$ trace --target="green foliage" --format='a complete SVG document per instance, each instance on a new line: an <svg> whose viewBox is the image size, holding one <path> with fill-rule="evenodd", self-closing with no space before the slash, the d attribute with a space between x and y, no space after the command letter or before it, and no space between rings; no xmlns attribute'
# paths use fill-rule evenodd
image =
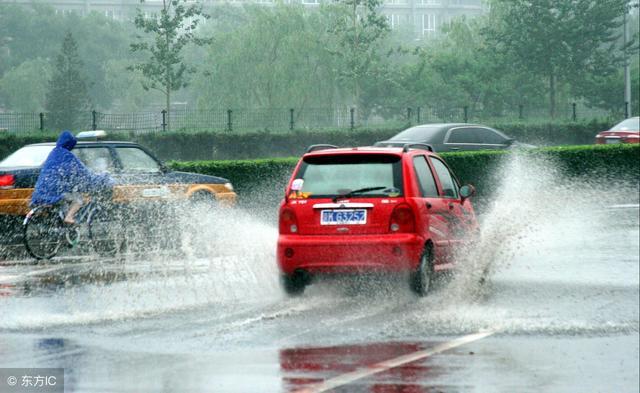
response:
<svg viewBox="0 0 640 393"><path fill-rule="evenodd" d="M36 62L40 60L49 62L47 69L51 69L60 49L60 44L69 31L78 43L78 53L85 64L84 71L89 82L87 87L93 103L97 105L97 109L105 109L110 107L115 96L105 90L104 79L104 64L110 59L121 59L129 55L128 48L132 27L129 23L123 23L107 19L104 14L92 13L86 16L80 16L74 13L56 13L52 7L39 4L32 3L14 4L3 3L0 7L0 78L16 68L21 75L24 71L23 65ZM22 96L26 97L26 92L33 92L33 96L28 101L41 102L45 100L40 95L41 77L24 80ZM12 91L4 90L11 87L3 84L0 88L0 106L4 105L6 110L17 111L22 109L14 106Z"/></svg>
<svg viewBox="0 0 640 393"><path fill-rule="evenodd" d="M138 30L131 19L111 20L100 14L55 13L53 8L34 3L4 4L0 7L0 108L10 112L42 109L42 79L46 72L36 75L37 64L56 57L59 44L69 30L78 42L78 53L84 62L89 94L98 111L116 113L155 111L162 101L184 102L189 110L196 107L209 110L276 109L295 109L298 117L303 109L357 107L358 124L371 124L375 121L404 121L405 108L418 106L443 116L468 105L472 120L517 117L518 105L524 105L525 118L549 117L544 107L553 95L557 113L564 107L567 118L572 102L603 109L618 117L623 112L620 30L621 18L616 16L625 0L590 0L492 1L489 15L470 19L454 18L432 37L417 40L413 28L388 30L377 0L343 0L312 7L276 2L271 6L203 3L214 17L205 24L196 25L205 15L188 18L190 1L166 0L167 13L145 19L138 13ZM637 59L638 19L629 20L635 42L628 50L632 54L633 114L638 112L638 72ZM154 80L144 75L141 67L147 64L149 73L159 76ZM160 91L144 91L142 84L153 90L153 83ZM185 28L176 28L182 15ZM168 78L175 90L166 89ZM137 72L123 72L128 68L137 68ZM196 68L206 72L190 74ZM553 69L552 79L547 71Z"/></svg>
<svg viewBox="0 0 640 393"><path fill-rule="evenodd" d="M196 83L204 88L195 91L199 108L206 109L235 108L288 108L292 106L298 109L330 105L334 102L334 85L326 82L336 79L333 62L324 49L325 34L322 30L325 22L324 16L317 12L308 12L300 5L277 4L272 7L249 5L242 8L219 8L205 29L215 38L207 51L205 74L197 78Z"/></svg>
<svg viewBox="0 0 640 393"><path fill-rule="evenodd" d="M352 103L360 108L363 83L369 80L378 80L385 75L384 59L381 53L381 44L389 33L390 29L384 16L379 13L380 0L340 0L332 4L324 7L323 11L328 14L328 31L333 39L326 43L329 53L338 59L342 66L339 70L340 80L350 84L352 95Z"/></svg>
<svg viewBox="0 0 640 393"><path fill-rule="evenodd" d="M28 60L5 73L0 80L0 91L4 96L4 101L14 110L20 112L43 112L45 105L45 98L52 71L50 64L45 60L40 58L36 58L31 60Z"/></svg>
<svg viewBox="0 0 640 393"><path fill-rule="evenodd" d="M627 0L543 0L532 1L524 0L495 0L491 2L492 23L483 31L494 47L511 58L514 62L532 75L547 78L549 85L549 96L550 114L552 118L556 116L556 94L559 85L568 82L577 82L586 75L600 74L610 72L612 68L620 65L620 52L616 45L621 16L627 11Z"/></svg>
<svg viewBox="0 0 640 393"><path fill-rule="evenodd" d="M188 82L188 75L194 73L195 69L184 62L182 55L186 46L191 44L200 46L210 42L210 39L196 37L195 31L201 21L209 17L202 10L202 4L194 3L188 5L187 0L163 0L163 5L158 16L147 17L139 8L134 21L135 25L144 35L137 35L137 42L131 44L131 50L134 54L138 52L147 56L147 60L131 66L130 70L139 70L146 79L143 85L145 90L153 89L158 90L164 94L166 98L165 110L170 111L170 99L171 93L187 86Z"/></svg>
<svg viewBox="0 0 640 393"><path fill-rule="evenodd" d="M609 73L601 75L588 75L580 84L575 87L576 91L583 97L589 106L593 107L602 108L621 117L624 115L624 108L621 104L623 100L624 82L624 76L622 68ZM640 60L637 55L632 58L630 70L632 99L631 106L631 112L637 115L640 111Z"/></svg>
<svg viewBox="0 0 640 393"><path fill-rule="evenodd" d="M162 101L162 96L145 90L142 86L144 78L139 71L129 71L127 68L132 64L130 60L113 59L107 61L104 65L104 78L105 90L110 96L114 97L114 104L122 108L126 108L126 111L135 112L145 110L151 100Z"/></svg>
<svg viewBox="0 0 640 393"><path fill-rule="evenodd" d="M55 129L74 129L80 125L79 120L80 115L89 112L92 106L90 98L88 94L86 77L83 70L84 64L78 53L78 46L70 32L65 36L60 54L56 58L55 68L49 84L49 89L46 95L46 110L50 115L48 124Z"/></svg>

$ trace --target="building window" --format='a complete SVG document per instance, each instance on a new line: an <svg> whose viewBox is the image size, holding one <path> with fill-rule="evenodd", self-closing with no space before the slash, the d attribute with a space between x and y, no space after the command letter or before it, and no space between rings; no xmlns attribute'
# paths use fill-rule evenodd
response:
<svg viewBox="0 0 640 393"><path fill-rule="evenodd" d="M422 16L422 20L423 36L430 36L435 34L436 30L436 15L434 14L423 14Z"/></svg>
<svg viewBox="0 0 640 393"><path fill-rule="evenodd" d="M407 0L384 0L385 4L395 5L406 4L407 4Z"/></svg>
<svg viewBox="0 0 640 393"><path fill-rule="evenodd" d="M441 0L419 0L419 3L425 5L441 5Z"/></svg>
<svg viewBox="0 0 640 393"><path fill-rule="evenodd" d="M312 4L310 5L316 4L320 4L320 0L302 0L302 4Z"/></svg>
<svg viewBox="0 0 640 393"><path fill-rule="evenodd" d="M390 14L388 15L387 16L387 20L389 27L393 30L399 28L400 24L400 15L394 14Z"/></svg>
<svg viewBox="0 0 640 393"><path fill-rule="evenodd" d="M478 0L451 0L451 5L471 6L475 6L477 7L481 5L481 2Z"/></svg>

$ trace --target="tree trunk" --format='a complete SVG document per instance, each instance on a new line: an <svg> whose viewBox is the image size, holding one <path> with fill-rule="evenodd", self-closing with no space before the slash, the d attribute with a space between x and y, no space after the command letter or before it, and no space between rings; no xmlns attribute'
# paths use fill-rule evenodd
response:
<svg viewBox="0 0 640 393"><path fill-rule="evenodd" d="M166 97L166 108L167 114L166 118L167 130L170 131L171 129L171 116L170 105L171 89L172 85L171 80L171 70L169 64L165 64L166 69L165 70ZM166 49L169 50L170 46L170 42L169 31L165 30ZM168 14L171 3L167 4L166 0L163 0L163 7Z"/></svg>
<svg viewBox="0 0 640 393"><path fill-rule="evenodd" d="M549 76L549 86L550 92L549 90L550 108L550 117L553 119L557 118L556 117L556 77L553 71L552 70Z"/></svg>
<svg viewBox="0 0 640 393"><path fill-rule="evenodd" d="M170 86L167 86L166 97L166 127L167 131L171 131L170 123L171 123L170 98L171 93L169 89Z"/></svg>
<svg viewBox="0 0 640 393"><path fill-rule="evenodd" d="M353 3L353 27L354 31L353 48L353 54L355 61L353 64L353 90L354 104L356 108L356 116L358 116L360 112L360 97L359 74L358 65L357 61L359 48L359 38L357 21L358 19L357 12L357 8L358 2L354 0Z"/></svg>

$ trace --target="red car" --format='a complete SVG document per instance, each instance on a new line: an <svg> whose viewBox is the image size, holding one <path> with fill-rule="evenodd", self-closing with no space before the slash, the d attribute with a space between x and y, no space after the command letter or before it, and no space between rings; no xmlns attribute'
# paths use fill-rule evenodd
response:
<svg viewBox="0 0 640 393"><path fill-rule="evenodd" d="M452 269L455 250L478 233L478 223L469 198L474 194L473 186L462 186L446 164L427 144L412 144L401 147L373 147L339 148L328 145L312 145L297 164L280 207L277 258L284 290L291 295L302 293L313 277L320 274L341 274L375 272L388 272L409 273L411 288L421 297L428 292L435 274Z"/></svg>
<svg viewBox="0 0 640 393"><path fill-rule="evenodd" d="M622 121L611 128L610 130L601 132L596 135L595 144L608 144L631 143L640 143L640 117L633 117Z"/></svg>

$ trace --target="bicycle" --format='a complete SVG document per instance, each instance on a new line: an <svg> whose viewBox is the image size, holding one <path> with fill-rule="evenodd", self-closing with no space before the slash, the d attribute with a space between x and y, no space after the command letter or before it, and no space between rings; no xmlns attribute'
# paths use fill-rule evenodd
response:
<svg viewBox="0 0 640 393"><path fill-rule="evenodd" d="M65 244L70 248L74 247L87 235L97 253L102 256L115 256L120 250L123 242L118 235L118 225L117 221L105 205L92 198L87 204L83 205L76 215L76 224L71 225L65 224L63 220L69 207L67 202L62 202L57 204L36 206L28 213L23 222L23 240L28 253L37 260L50 259L56 256L61 246Z"/></svg>

